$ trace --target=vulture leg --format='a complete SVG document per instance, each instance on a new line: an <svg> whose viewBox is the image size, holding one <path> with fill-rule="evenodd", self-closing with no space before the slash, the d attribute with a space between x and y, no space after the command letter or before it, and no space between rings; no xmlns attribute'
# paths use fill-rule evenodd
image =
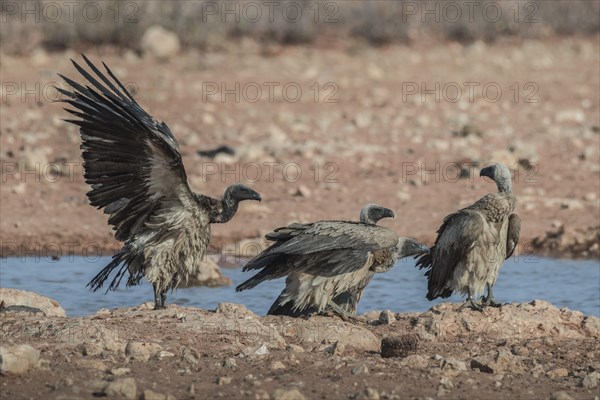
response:
<svg viewBox="0 0 600 400"><path fill-rule="evenodd" d="M467 300L466 300L457 311L461 311L465 308L470 308L474 310L482 312L483 310L482 306L476 303L475 302L472 297L470 289L469 290Z"/></svg>
<svg viewBox="0 0 600 400"><path fill-rule="evenodd" d="M154 292L155 305L154 309L157 310L164 308L165 308L166 292L164 291L160 292L156 284L153 284Z"/></svg>
<svg viewBox="0 0 600 400"><path fill-rule="evenodd" d="M487 286L488 291L488 295L486 297L482 297L482 306L486 307L487 306L496 307L500 307L501 305L502 304L495 301L493 296L492 285L488 283Z"/></svg>
<svg viewBox="0 0 600 400"><path fill-rule="evenodd" d="M355 323L359 321L358 318L357 318L346 311L333 301L329 301L328 305L334 314L339 316L343 321L348 322L353 322Z"/></svg>

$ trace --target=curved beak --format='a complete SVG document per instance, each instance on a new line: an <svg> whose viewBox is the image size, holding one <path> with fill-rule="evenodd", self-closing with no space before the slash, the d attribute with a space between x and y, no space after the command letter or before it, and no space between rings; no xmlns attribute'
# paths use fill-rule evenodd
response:
<svg viewBox="0 0 600 400"><path fill-rule="evenodd" d="M485 177L493 178L493 168L488 166L480 170L480 177L487 176Z"/></svg>
<svg viewBox="0 0 600 400"><path fill-rule="evenodd" d="M430 251L429 247L424 244L418 242L411 239L406 239L403 244L401 250L400 254L401 258L415 255L419 255L425 253L429 253Z"/></svg>
<svg viewBox="0 0 600 400"><path fill-rule="evenodd" d="M255 200L259 202L261 202L262 199L260 194L258 192L254 191L253 191L251 195L251 200Z"/></svg>
<svg viewBox="0 0 600 400"><path fill-rule="evenodd" d="M385 219L385 217L390 218L395 218L395 213L390 209L384 208L383 210L383 214L382 214Z"/></svg>

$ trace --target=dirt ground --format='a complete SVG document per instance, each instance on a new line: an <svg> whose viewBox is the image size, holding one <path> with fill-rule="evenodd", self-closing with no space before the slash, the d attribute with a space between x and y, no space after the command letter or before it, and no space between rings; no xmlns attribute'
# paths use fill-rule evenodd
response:
<svg viewBox="0 0 600 400"><path fill-rule="evenodd" d="M357 219L359 209L370 201L395 209L397 218L381 222L400 233L431 243L444 216L496 189L491 182L478 177L479 168L489 161L507 162L515 173L514 191L519 199L517 211L523 219L520 252L536 252L529 244L534 238L561 227L598 231L600 216L600 138L598 38L486 43L371 48L351 43L322 44L311 47L262 47L249 40L227 45L221 53L204 53L191 49L165 63L107 47L87 54L95 62L105 61L128 86L145 109L169 125L180 145L192 189L219 197L227 185L239 181L253 186L264 196L261 204L243 204L233 221L213 228L213 251L218 253L225 243L262 236L265 232L289 222L325 219ZM99 252L107 256L118 247L102 212L89 207L85 194L88 188L83 181L77 128L60 120L68 116L54 100L57 96L51 85L59 82L57 72L80 80L68 58L83 61L75 51L48 54L41 50L23 58L3 55L0 64L3 86L0 137L2 171L0 226L3 255L45 256ZM199 156L197 150L209 150L224 145L232 147L234 155L219 154L215 159Z"/></svg>
<svg viewBox="0 0 600 400"><path fill-rule="evenodd" d="M259 317L237 304L221 304L215 312L172 305L161 311L151 310L149 304L127 309L103 310L94 315L80 318L51 317L9 312L2 313L2 342L9 349L18 344L28 344L39 352L28 371L0 376L2 399L77 399L98 397L141 399L203 399L207 398L296 400L307 399L423 399L433 398L464 399L476 398L497 399L597 399L600 365L599 320L537 300L528 304L513 304L481 313L469 310L456 312L458 305L442 304L425 313L392 314L383 320L376 311L362 316L354 323L343 322L336 317L289 318ZM388 337L401 341L392 357L380 350L381 339Z"/></svg>

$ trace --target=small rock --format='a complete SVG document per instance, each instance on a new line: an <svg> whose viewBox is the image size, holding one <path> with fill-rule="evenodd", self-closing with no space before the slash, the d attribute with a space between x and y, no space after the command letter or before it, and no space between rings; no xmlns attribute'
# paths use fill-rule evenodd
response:
<svg viewBox="0 0 600 400"><path fill-rule="evenodd" d="M366 388L366 389L358 393L354 396L354 399L359 400L379 400L380 398L379 392L375 389L371 388Z"/></svg>
<svg viewBox="0 0 600 400"><path fill-rule="evenodd" d="M412 369L423 369L427 368L428 364L427 360L423 357L423 356L414 354L406 357L401 361L401 365L406 367L410 367Z"/></svg>
<svg viewBox="0 0 600 400"><path fill-rule="evenodd" d="M450 389L454 388L453 382L450 379L446 377L442 377L439 384L440 387L446 390L450 390Z"/></svg>
<svg viewBox="0 0 600 400"><path fill-rule="evenodd" d="M303 185L301 185L297 188L291 190L291 195L296 197L300 197L309 198L311 195L311 190L307 187Z"/></svg>
<svg viewBox="0 0 600 400"><path fill-rule="evenodd" d="M286 366L280 361L273 361L270 365L270 369L275 371L277 370L281 370L286 369Z"/></svg>
<svg viewBox="0 0 600 400"><path fill-rule="evenodd" d="M547 372L547 376L552 379L554 379L560 377L564 377L568 376L568 370L564 368L558 368Z"/></svg>
<svg viewBox="0 0 600 400"><path fill-rule="evenodd" d="M273 400L306 400L306 398L297 388L293 388L291 389L276 389L273 394Z"/></svg>
<svg viewBox="0 0 600 400"><path fill-rule="evenodd" d="M380 324L384 325L388 325L392 324L397 321L396 320L395 315L392 311L388 310L383 310L380 314L378 319Z"/></svg>
<svg viewBox="0 0 600 400"><path fill-rule="evenodd" d="M129 368L124 367L120 367L118 368L114 368L110 370L110 373L115 376L120 376L125 375L131 373L131 369Z"/></svg>
<svg viewBox="0 0 600 400"><path fill-rule="evenodd" d="M598 382L600 379L600 374L597 370L593 372L588 374L583 378L581 382L581 386L588 389L592 389L597 387L598 386Z"/></svg>
<svg viewBox="0 0 600 400"><path fill-rule="evenodd" d="M137 392L136 381L132 378L122 378L111 382L106 386L103 392L106 396L111 397L123 397L132 400L136 399Z"/></svg>
<svg viewBox="0 0 600 400"><path fill-rule="evenodd" d="M77 351L84 356L88 356L92 357L99 356L102 352L102 348L99 346L93 343L89 342L84 342L77 345L76 348Z"/></svg>
<svg viewBox="0 0 600 400"><path fill-rule="evenodd" d="M232 382L232 378L230 377L222 376L217 378L217 383L219 386L226 385L230 384Z"/></svg>
<svg viewBox="0 0 600 400"><path fill-rule="evenodd" d="M155 343L147 343L141 342L131 341L127 343L125 350L125 354L133 359L137 360L146 361L150 359L154 355L161 351L161 346Z"/></svg>
<svg viewBox="0 0 600 400"><path fill-rule="evenodd" d="M165 29L159 25L153 25L146 30L143 35L141 41L141 47L144 52L160 60L165 60L174 56L179 52L181 47L179 37L174 33Z"/></svg>
<svg viewBox="0 0 600 400"><path fill-rule="evenodd" d="M145 389L143 392L143 400L168 400L171 396L165 394L159 393L149 389Z"/></svg>
<svg viewBox="0 0 600 400"><path fill-rule="evenodd" d="M383 358L396 357L405 357L416 352L418 348L418 343L419 341L417 336L412 334L406 334L399 337L384 337L381 342L381 355Z"/></svg>
<svg viewBox="0 0 600 400"><path fill-rule="evenodd" d="M572 398L570 395L563 391L558 391L553 393L552 393L550 397L550 400L573 400L573 396Z"/></svg>
<svg viewBox="0 0 600 400"><path fill-rule="evenodd" d="M0 373L4 374L8 373L13 374L21 374L33 368L37 368L40 363L40 351L27 344L21 344L8 347L0 346Z"/></svg>
<svg viewBox="0 0 600 400"><path fill-rule="evenodd" d="M337 341L332 344L325 347L324 351L329 354L333 355L338 354L338 355L343 353L345 349L344 345L338 341Z"/></svg>
<svg viewBox="0 0 600 400"><path fill-rule="evenodd" d="M359 364L355 366L351 369L352 376L353 375L368 374L369 372L369 371L368 367L364 364Z"/></svg>
<svg viewBox="0 0 600 400"><path fill-rule="evenodd" d="M445 359L441 362L441 366L442 370L450 371L454 371L455 372L460 373L460 371L466 371L467 367L465 362L454 358L447 358L449 359Z"/></svg>
<svg viewBox="0 0 600 400"><path fill-rule="evenodd" d="M233 368L237 366L237 363L235 359L231 357L228 358L223 361L223 367L228 368Z"/></svg>

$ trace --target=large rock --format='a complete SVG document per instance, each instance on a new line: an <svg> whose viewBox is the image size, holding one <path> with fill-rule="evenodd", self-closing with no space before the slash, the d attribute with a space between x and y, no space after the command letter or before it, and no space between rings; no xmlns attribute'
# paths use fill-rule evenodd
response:
<svg viewBox="0 0 600 400"><path fill-rule="evenodd" d="M560 309L543 300L535 300L529 303L520 303L504 305L499 308L486 308L483 313L467 310L460 312L456 311L461 305L450 303L445 303L435 306L429 311L413 317L415 332L423 339L448 340L452 341L459 337L479 337L496 340L513 340L517 338L521 340L544 337L549 337L565 339L600 338L600 331L597 318L564 308Z"/></svg>
<svg viewBox="0 0 600 400"><path fill-rule="evenodd" d="M210 287L228 286L233 283L231 279L226 276L224 276L218 264L212 259L208 258L200 263L199 272L193 277L189 278L187 282L181 282L180 287L206 286Z"/></svg>
<svg viewBox="0 0 600 400"><path fill-rule="evenodd" d="M7 347L0 346L0 373L5 374L21 374L31 369L38 367L40 362L40 351L27 344L20 345L16 345Z"/></svg>
<svg viewBox="0 0 600 400"><path fill-rule="evenodd" d="M66 317L66 312L57 301L33 292L10 288L0 288L0 304L5 308L13 307L14 311L20 309L12 306L23 306L41 310L46 316L51 316ZM26 308L22 308L23 311L27 310Z"/></svg>
<svg viewBox="0 0 600 400"><path fill-rule="evenodd" d="M320 345L336 344L336 346L346 348L351 347L357 350L380 352L380 340L369 330L365 327L345 322L337 318L330 318L322 316L315 316L307 319L302 318L280 317L267 317L263 319L263 323L270 325L272 329L278 332L286 339L297 343L304 347L320 348Z"/></svg>
<svg viewBox="0 0 600 400"><path fill-rule="evenodd" d="M141 41L141 47L145 54L148 54L159 60L166 60L174 56L179 52L181 47L179 37L174 33L165 29L159 25L153 25L146 30L143 35Z"/></svg>

